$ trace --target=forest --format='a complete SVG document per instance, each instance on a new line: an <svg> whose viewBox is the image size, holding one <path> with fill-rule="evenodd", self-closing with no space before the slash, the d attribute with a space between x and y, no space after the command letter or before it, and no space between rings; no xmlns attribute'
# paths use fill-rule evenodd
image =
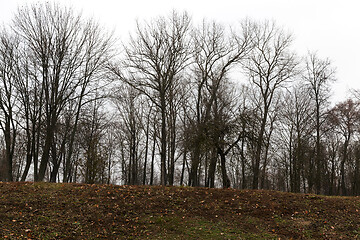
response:
<svg viewBox="0 0 360 240"><path fill-rule="evenodd" d="M174 12L149 20L138 20L134 31L121 43L115 35L93 19L85 17L74 9L55 3L38 3L18 8L11 21L0 29L0 181L32 181L143 185L176 185L252 189L262 189L331 195L360 195L360 120L359 93L354 89L347 100L331 104L332 85L336 78L336 68L329 59L320 57L315 50L304 56L299 55L293 47L294 38L291 33L272 21L256 21L244 18L235 25L227 26L212 20L205 19L200 23L195 23L187 12Z"/></svg>

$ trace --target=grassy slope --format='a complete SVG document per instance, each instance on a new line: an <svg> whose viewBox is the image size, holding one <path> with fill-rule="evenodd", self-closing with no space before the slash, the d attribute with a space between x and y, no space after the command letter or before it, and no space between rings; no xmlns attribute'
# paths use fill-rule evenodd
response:
<svg viewBox="0 0 360 240"><path fill-rule="evenodd" d="M274 191L219 189L175 187L125 186L36 183L0 183L0 239L145 239L292 239L360 239L360 197L328 197L312 195L284 193Z"/></svg>

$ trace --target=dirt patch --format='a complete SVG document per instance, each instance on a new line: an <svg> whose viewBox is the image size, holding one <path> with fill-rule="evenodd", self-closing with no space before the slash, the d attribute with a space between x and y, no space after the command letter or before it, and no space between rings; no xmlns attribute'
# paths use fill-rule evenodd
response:
<svg viewBox="0 0 360 240"><path fill-rule="evenodd" d="M266 239L280 238L287 239L353 239L360 237L360 197L328 197L312 195L284 193L273 191L196 188L184 187L132 186L34 183L0 183L0 239L136 239L140 238L157 239L169 238L188 239L206 238L211 239L237 239L241 238Z"/></svg>

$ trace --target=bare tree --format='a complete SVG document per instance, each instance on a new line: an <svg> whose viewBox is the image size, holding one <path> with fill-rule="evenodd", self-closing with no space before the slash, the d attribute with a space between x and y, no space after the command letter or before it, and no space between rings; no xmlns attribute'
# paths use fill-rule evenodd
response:
<svg viewBox="0 0 360 240"><path fill-rule="evenodd" d="M138 22L136 36L131 38L129 45L125 47L126 54L126 58L122 66L126 68L127 73L117 67L112 68L113 71L119 78L137 89L151 100L159 110L161 117L161 124L160 137L161 147L160 151L161 159L161 185L167 185L167 179L166 161L167 157L167 116L169 95L175 80L188 64L189 56L189 48L188 35L190 24L190 19L187 13L180 14L173 12L169 19L159 18L150 23L146 23L142 25Z"/></svg>
<svg viewBox="0 0 360 240"><path fill-rule="evenodd" d="M109 120L108 120L103 107L104 101L103 99L98 99L93 101L83 109L81 114L82 116L79 120L79 136L81 152L80 156L81 160L80 166L84 183L105 183L108 181L107 170L108 166L107 151L105 144L107 144L106 134L109 124Z"/></svg>
<svg viewBox="0 0 360 240"><path fill-rule="evenodd" d="M330 94L330 84L335 80L334 78L335 70L332 68L330 60L327 59L323 60L318 57L316 53L309 53L309 54L306 60L306 65L305 72L302 77L309 87L311 95L310 96L315 106L315 111L314 116L316 136L315 149L315 166L316 170L315 175L315 187L316 193L320 193L321 189L322 179L321 180L322 172L323 157L321 154L321 130L326 118L324 117L326 113L326 107L327 107ZM309 184L310 191L312 191L312 184Z"/></svg>
<svg viewBox="0 0 360 240"><path fill-rule="evenodd" d="M83 34L86 41L83 50L83 54L80 71L78 77L79 84L72 99L73 110L75 114L73 117L73 123L69 139L69 149L65 161L64 182L68 181L71 174L72 163L71 162L74 142L81 110L84 106L97 98L96 94L100 91L103 91L107 83L103 81L104 77L106 80L107 71L106 67L109 60L113 57L114 53L113 47L114 41L111 35L102 31L101 26L92 20L90 20L84 24ZM100 97L104 97L108 94L104 92Z"/></svg>
<svg viewBox="0 0 360 240"><path fill-rule="evenodd" d="M245 138L245 131L241 128L242 122L242 117L241 112L238 111L238 103L236 95L232 84L227 84L229 85L221 88L217 94L217 98L214 103L213 110L213 120L211 121L212 125L210 130L211 134L210 135L216 151L220 158L220 163L223 187L223 188L227 188L231 186L230 180L227 173L227 163L226 158L230 152L241 140ZM210 163L210 171L209 176L211 180L210 183L210 187L214 187L215 171L216 161Z"/></svg>
<svg viewBox="0 0 360 240"><path fill-rule="evenodd" d="M206 142L206 129L211 119L211 115L214 104L218 98L218 94L222 85L228 80L227 76L232 67L244 59L250 48L250 29L247 21L243 22L239 33L234 33L230 36L225 35L227 34L224 27L214 22L208 23L204 21L202 25L194 31L193 36L194 47L193 56L194 61L193 70L193 74L195 78L193 96L194 94L194 103L195 109L193 109L194 115L190 124L193 126L190 128L193 133L191 137L191 148L192 154L191 167L189 179L189 185L196 186L200 184L198 176L199 176L198 170L201 159L201 150ZM209 164L214 168L216 167L216 161ZM214 157L212 161L215 161Z"/></svg>
<svg viewBox="0 0 360 240"><path fill-rule="evenodd" d="M280 111L281 117L279 129L282 133L280 134L283 144L288 145L289 164L290 190L293 192L301 192L301 177L304 173L306 164L310 168L313 163L306 160L311 161L311 158L308 158L307 147L308 143L312 142L311 135L313 131L313 123L312 119L314 108L311 100L309 97L310 94L309 89L300 82L300 83L294 85L290 91L286 94ZM287 137L283 135L286 131Z"/></svg>
<svg viewBox="0 0 360 240"><path fill-rule="evenodd" d="M114 102L118 111L120 126L122 127L119 129L124 138L123 144L127 147L123 150L128 158L128 161L126 161L127 169L127 175L125 178L125 184L135 185L141 183L141 173L140 162L141 158L140 149L141 139L144 137L142 129L144 120L142 116L145 108L143 105L142 97L138 91L130 86L126 85L120 87L117 92L114 96Z"/></svg>
<svg viewBox="0 0 360 240"><path fill-rule="evenodd" d="M260 171L260 162L262 157L265 133L269 115L276 94L296 73L296 69L297 63L295 55L290 49L292 39L291 35L285 32L281 28L277 27L275 22L267 22L261 23L253 23L254 35L253 41L254 49L250 54L247 62L244 67L252 85L255 85L259 92L260 96L259 102L261 105L260 113L261 111L261 118L260 128L257 137L257 144L254 158L253 173L253 180L252 187L257 190L258 186Z"/></svg>
<svg viewBox="0 0 360 240"><path fill-rule="evenodd" d="M108 56L110 42L109 37L104 37L101 32L99 27L91 21L85 22L80 15L75 13L72 9L64 7L54 3L45 3L43 4L36 4L20 8L16 14L13 22L15 31L26 46L32 65L31 74L34 84L38 84L41 89L41 99L43 109L40 115L44 114L45 133L45 137L39 169L35 176L35 180L44 180L45 174L50 157L50 153L53 146L56 126L62 112L70 100L72 100L80 95L76 110L77 116L82 105L82 99L92 77L98 73L100 68ZM69 154L71 156L71 148Z"/></svg>
<svg viewBox="0 0 360 240"><path fill-rule="evenodd" d="M16 79L20 77L18 72L20 56L18 50L19 45L19 40L16 36L12 35L5 30L0 33L0 128L4 134L5 150L5 155L3 167L4 167L0 172L0 179L7 181L13 181L13 171L12 167L17 134L18 130L18 125L16 119L16 113L20 107L16 105L17 94L15 84Z"/></svg>
<svg viewBox="0 0 360 240"><path fill-rule="evenodd" d="M340 162L341 186L341 194L344 195L348 194L345 181L345 165L348 160L349 156L349 147L351 143L351 140L355 132L359 128L360 108L359 103L349 99L346 101L338 104L331 110L329 115L330 121L338 132L341 134L343 140L342 153L342 158Z"/></svg>

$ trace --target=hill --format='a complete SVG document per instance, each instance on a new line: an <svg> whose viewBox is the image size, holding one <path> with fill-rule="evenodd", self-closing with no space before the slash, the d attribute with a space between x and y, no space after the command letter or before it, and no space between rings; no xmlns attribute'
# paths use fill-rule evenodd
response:
<svg viewBox="0 0 360 240"><path fill-rule="evenodd" d="M306 194L297 194L260 190L215 189L182 187L136 186L92 185L78 184L24 183L0 183L0 239L353 239L360 238L360 197L329 197Z"/></svg>

